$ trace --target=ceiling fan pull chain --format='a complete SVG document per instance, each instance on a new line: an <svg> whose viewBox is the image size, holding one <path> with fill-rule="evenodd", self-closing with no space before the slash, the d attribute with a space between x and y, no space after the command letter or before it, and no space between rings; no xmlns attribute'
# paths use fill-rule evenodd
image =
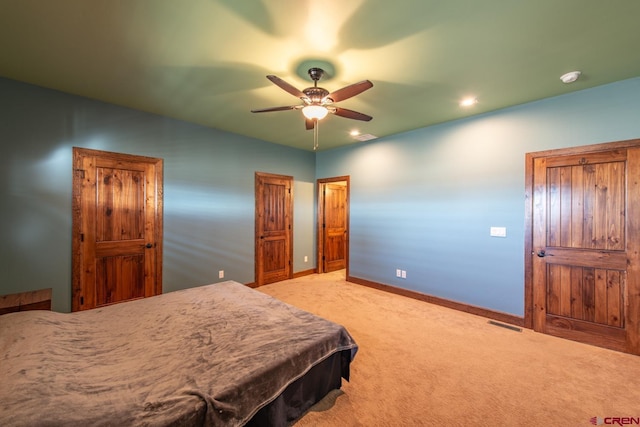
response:
<svg viewBox="0 0 640 427"><path fill-rule="evenodd" d="M319 122L316 118L314 121L314 151L317 151L318 145L318 134Z"/></svg>

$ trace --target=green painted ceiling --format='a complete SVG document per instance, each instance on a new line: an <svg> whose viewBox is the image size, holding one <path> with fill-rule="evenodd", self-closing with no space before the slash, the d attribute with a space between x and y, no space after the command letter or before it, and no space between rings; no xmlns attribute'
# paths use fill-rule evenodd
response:
<svg viewBox="0 0 640 427"><path fill-rule="evenodd" d="M629 78L640 76L640 0L191 0L0 0L0 76L183 120L277 143L312 150L313 132L306 131L300 110L253 114L250 109L299 104L299 100L265 79L267 74L274 74L300 89L313 85L305 72L310 65L320 65L331 74L319 84L331 91L364 79L370 79L375 87L337 105L375 117L367 123L330 115L319 124L320 150L359 142L348 134L353 129L380 137ZM583 73L578 81L569 85L561 83L560 75L577 69ZM478 103L467 110L457 104L465 96L477 97Z"/></svg>

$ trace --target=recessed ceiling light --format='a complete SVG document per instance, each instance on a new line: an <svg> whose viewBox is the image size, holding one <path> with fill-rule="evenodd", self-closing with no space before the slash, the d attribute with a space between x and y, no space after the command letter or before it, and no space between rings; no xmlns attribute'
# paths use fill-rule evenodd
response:
<svg viewBox="0 0 640 427"><path fill-rule="evenodd" d="M469 107L474 105L478 102L477 98L471 97L461 100L459 105L462 107Z"/></svg>
<svg viewBox="0 0 640 427"><path fill-rule="evenodd" d="M579 71L573 71L562 75L560 78L563 83L567 84L575 82L579 77L582 73Z"/></svg>
<svg viewBox="0 0 640 427"><path fill-rule="evenodd" d="M350 135L355 137L356 136L360 135L360 131L358 130L352 130L351 132L350 130Z"/></svg>

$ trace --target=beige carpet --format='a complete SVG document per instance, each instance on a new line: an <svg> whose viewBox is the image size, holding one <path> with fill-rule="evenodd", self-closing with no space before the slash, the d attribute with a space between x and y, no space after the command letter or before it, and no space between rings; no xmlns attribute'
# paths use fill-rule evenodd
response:
<svg viewBox="0 0 640 427"><path fill-rule="evenodd" d="M351 369L351 381L343 383L342 391L331 394L296 423L296 427L317 426L589 426L591 417L640 417L640 357L616 352L528 331L517 332L489 324L487 319L350 283L344 280L344 271L320 275L312 275L264 286L257 289L281 300L341 324L347 328L360 346Z"/></svg>

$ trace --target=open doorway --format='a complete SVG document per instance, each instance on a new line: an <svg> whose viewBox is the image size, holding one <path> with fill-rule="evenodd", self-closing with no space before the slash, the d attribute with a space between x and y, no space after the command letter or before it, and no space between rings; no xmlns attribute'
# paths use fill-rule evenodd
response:
<svg viewBox="0 0 640 427"><path fill-rule="evenodd" d="M349 176L341 176L332 178L318 179L318 198L317 269L319 274L345 269L348 278L349 258L349 220L350 180Z"/></svg>

